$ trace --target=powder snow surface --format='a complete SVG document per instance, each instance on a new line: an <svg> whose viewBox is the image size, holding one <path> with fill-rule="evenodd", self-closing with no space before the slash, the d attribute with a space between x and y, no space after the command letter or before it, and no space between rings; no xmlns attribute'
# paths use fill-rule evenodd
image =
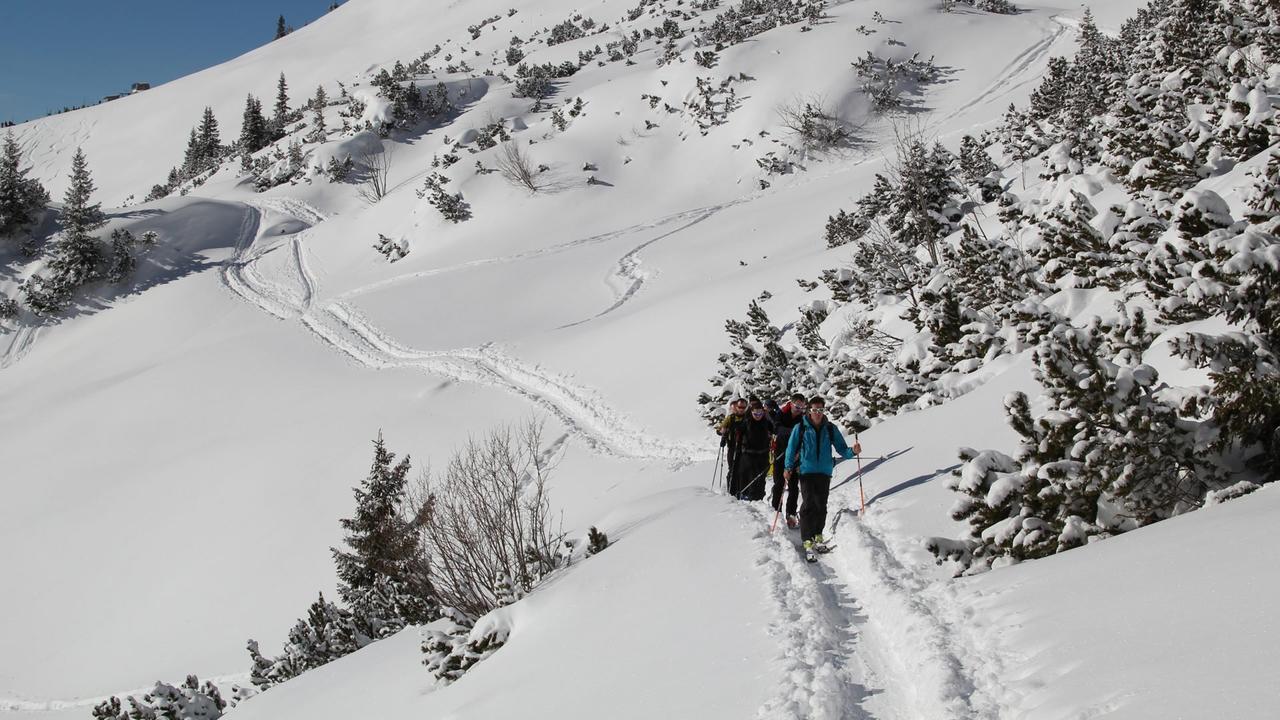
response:
<svg viewBox="0 0 1280 720"><path fill-rule="evenodd" d="M52 327L10 327L0 338L0 579L0 716L83 719L100 698L195 674L230 684L247 680L249 636L270 654L318 591L333 592L331 554L380 428L391 450L437 468L473 433L538 415L558 456L551 495L573 537L599 525L616 544L558 574L513 608L510 642L452 686L437 689L421 664L416 627L274 689L233 711L244 718L910 718L1279 717L1280 552L1271 537L1280 487L1052 558L954 581L922 549L925 536L958 536L945 483L961 446L1013 451L1000 400L1014 389L1036 394L1028 357L1003 358L956 382L970 392L944 405L892 419L862 435L866 516L859 518L858 462L838 465L828 527L837 549L815 567L801 562L794 531L767 532L773 513L711 492L716 446L693 405L727 344L721 328L764 289L775 320L814 299L795 284L847 258L821 241L825 219L866 191L891 150L892 128L874 119L863 130L867 144L761 186L756 160L785 137L774 108L800 94L820 94L855 118L866 112L850 62L868 51L907 47L945 68L910 117L947 144L993 126L1010 102L1024 103L1052 55L1070 54L1080 9L1023 1L1024 14L938 13L934 1L834 3L829 23L779 28L722 52L718 67L658 66L650 43L631 65L588 66L564 82L552 102L581 96L587 112L561 134L497 77L460 77L472 103L453 124L395 142L389 194L374 206L321 177L256 195L228 168L189 196L111 209L109 229L157 230L162 246L139 277L139 293L108 298ZM320 83L366 86L371 72L453 38L478 69L509 40L584 12L612 25L631 1L437 4L352 0L306 28L233 61L132 97L15 127L45 186L59 198L75 147L84 147L102 199L111 207L141 197L181 159L188 129L209 104L233 138L247 92L269 100L283 70L296 105ZM476 216L452 226L415 195L443 143L494 118L506 117L558 185L533 197L472 166L494 164L493 152L469 155L448 172ZM639 98L650 92L677 106L690 96L696 76L750 75L728 124L708 132ZM1053 301L1072 317L1109 310L1106 294L1065 292ZM594 37L532 52L531 62L563 61L605 39ZM1091 3L1104 30L1115 31L1137 2ZM370 249L380 233L405 241L411 254L392 265ZM1165 351L1150 358L1163 373L1197 376ZM496 14L503 17L472 42L464 28ZM21 278L2 275L0 290L11 295Z"/></svg>

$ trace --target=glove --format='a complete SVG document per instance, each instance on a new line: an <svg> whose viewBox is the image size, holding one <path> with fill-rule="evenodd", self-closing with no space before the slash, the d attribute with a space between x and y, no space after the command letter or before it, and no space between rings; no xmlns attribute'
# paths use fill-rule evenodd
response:
<svg viewBox="0 0 1280 720"><path fill-rule="evenodd" d="M861 447L859 442L855 442L852 448L854 455L861 455Z"/></svg>

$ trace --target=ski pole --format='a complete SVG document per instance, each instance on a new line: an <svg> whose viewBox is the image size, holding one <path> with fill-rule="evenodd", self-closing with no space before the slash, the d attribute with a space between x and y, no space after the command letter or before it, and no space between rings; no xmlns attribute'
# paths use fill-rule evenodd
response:
<svg viewBox="0 0 1280 720"><path fill-rule="evenodd" d="M783 486L783 491L779 499L779 503L770 530L771 535L776 528L783 508L786 501L788 481L784 477Z"/></svg>
<svg viewBox="0 0 1280 720"><path fill-rule="evenodd" d="M758 482L766 476L767 470L763 471L753 480L741 489L739 493L739 499L752 487Z"/></svg>
<svg viewBox="0 0 1280 720"><path fill-rule="evenodd" d="M724 445L722 444L718 453L717 459L713 473L713 478L710 489L715 490L719 475L719 470L724 451Z"/></svg>
<svg viewBox="0 0 1280 720"><path fill-rule="evenodd" d="M860 515L865 515L866 505L862 476L861 453L861 445L855 432L855 445L859 448L856 455L857 461L857 468L861 507Z"/></svg>

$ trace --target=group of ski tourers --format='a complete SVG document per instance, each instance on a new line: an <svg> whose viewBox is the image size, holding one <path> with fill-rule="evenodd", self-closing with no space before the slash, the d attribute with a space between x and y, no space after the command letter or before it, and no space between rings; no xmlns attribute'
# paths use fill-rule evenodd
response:
<svg viewBox="0 0 1280 720"><path fill-rule="evenodd" d="M785 499L786 522L789 528L799 527L807 561L815 562L818 554L830 550L822 535L826 522L828 497L834 468L833 450L847 461L862 452L857 440L850 449L838 426L825 417L825 401L820 395L806 399L803 394L796 393L781 407L773 400L739 398L730 404L730 411L718 427L722 455L727 455L725 482L728 493L739 499L757 501L764 499L766 485L772 478L771 503L776 513L781 514Z"/></svg>

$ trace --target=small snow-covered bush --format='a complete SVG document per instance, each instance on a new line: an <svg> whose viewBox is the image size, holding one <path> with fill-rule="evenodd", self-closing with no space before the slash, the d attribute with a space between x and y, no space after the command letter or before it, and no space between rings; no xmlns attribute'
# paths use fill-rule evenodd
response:
<svg viewBox="0 0 1280 720"><path fill-rule="evenodd" d="M588 532L588 539L587 552L588 556L597 554L601 552L609 546L610 542L607 534L592 525Z"/></svg>
<svg viewBox="0 0 1280 720"><path fill-rule="evenodd" d="M511 632L511 622L508 612L496 610L473 622L466 614L447 608L444 628L434 629L428 632L421 648L424 655L423 663L441 684L449 684L461 678L470 668L492 655L505 644Z"/></svg>
<svg viewBox="0 0 1280 720"><path fill-rule="evenodd" d="M782 125L790 131L804 149L819 152L824 152L848 146L855 140L854 130L850 124L836 116L834 111L826 107L820 98L811 98L806 100L796 99L781 106L776 110Z"/></svg>
<svg viewBox="0 0 1280 720"><path fill-rule="evenodd" d="M126 696L128 709L119 697L114 696L95 706L92 711L94 720L216 720L222 716L227 707L216 685L207 680L202 685L196 676L190 674L183 683L177 686L157 681L153 689L141 697Z"/></svg>

